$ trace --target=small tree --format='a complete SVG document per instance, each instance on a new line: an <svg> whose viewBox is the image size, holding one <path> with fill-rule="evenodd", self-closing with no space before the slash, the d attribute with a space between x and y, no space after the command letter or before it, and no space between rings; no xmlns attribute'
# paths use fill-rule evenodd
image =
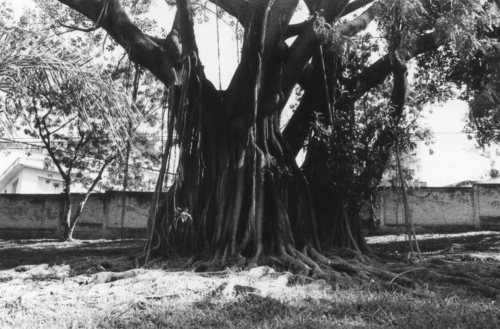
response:
<svg viewBox="0 0 500 329"><path fill-rule="evenodd" d="M105 169L119 157L119 149L107 130L103 126L101 120L89 116L84 120L74 99L83 95L77 84L67 84L59 86L58 90L48 89L42 84L33 81L29 86L30 90L28 94L32 101L23 117L26 121L24 132L32 137L40 138L53 164L63 179L64 207L62 222L63 231L61 239L71 241L74 229L89 197L101 180ZM78 207L73 212L71 191L73 186L78 183L82 184L86 189L83 199L78 203Z"/></svg>
<svg viewBox="0 0 500 329"><path fill-rule="evenodd" d="M3 99L0 125L9 128L14 126L28 134L40 138L53 163L63 178L65 201L62 239L71 240L74 228L89 196L101 179L107 166L119 157L120 148L129 137L127 128L130 123L135 124L135 106L131 105L125 93L109 79L99 74L99 68L92 65L89 59L76 55L76 50L64 44L56 38L46 38L34 32L16 28L9 28L2 24L0 28L0 39L4 47L0 50L0 91ZM87 192L76 210L72 213L71 204L71 186L78 182L87 187Z"/></svg>

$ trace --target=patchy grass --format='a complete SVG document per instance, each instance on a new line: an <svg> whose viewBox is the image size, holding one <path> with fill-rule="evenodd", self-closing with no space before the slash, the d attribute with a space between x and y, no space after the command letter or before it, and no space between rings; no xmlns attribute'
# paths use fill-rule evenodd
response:
<svg viewBox="0 0 500 329"><path fill-rule="evenodd" d="M289 272L279 273L267 267L261 267L239 272L228 270L212 273L197 273L156 269L134 269L133 261L127 254L141 244L137 241L119 242L115 241L79 242L73 245L50 241L0 242L0 266L6 268L4 255L16 255L16 250L24 256L23 262L16 262L15 267L0 271L0 328L403 328L500 328L500 298L487 298L476 292L461 289L461 282L451 282L447 285L419 284L415 289L404 289L388 284L384 288L373 282L343 288L332 286L321 280L299 280ZM434 248L426 247L426 242L422 241L429 261L428 268L437 271L460 268L469 277L479 280L500 277L500 262L473 257L450 263L451 252L442 252L444 245L433 242ZM466 251L475 244L490 242L493 248L500 237L499 233L485 236L478 242L475 234L453 251L458 258L457 250ZM394 248L394 244L374 244L378 255ZM183 260L173 260L156 266L178 269ZM48 249L56 261L42 264ZM484 244L481 249L470 252L487 252ZM36 258L40 252L44 257Z"/></svg>

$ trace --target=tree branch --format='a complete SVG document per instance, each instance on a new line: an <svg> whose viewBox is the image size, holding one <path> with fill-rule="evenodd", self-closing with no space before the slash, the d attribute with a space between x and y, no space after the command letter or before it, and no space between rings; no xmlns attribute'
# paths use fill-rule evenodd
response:
<svg viewBox="0 0 500 329"><path fill-rule="evenodd" d="M248 0L208 0L226 12L237 19L245 27L248 22L248 17L247 13L249 8L249 4Z"/></svg>
<svg viewBox="0 0 500 329"><path fill-rule="evenodd" d="M375 188L382 178L383 174L387 168L387 164L390 157L392 147L395 143L394 130L398 126L403 114L408 87L407 74L407 67L403 61L394 56L391 60L392 64L393 82L393 87L390 104L392 108L390 115L394 124L386 127L380 132L377 138L367 152L366 165L360 176L360 189L367 191L366 187L370 188Z"/></svg>
<svg viewBox="0 0 500 329"><path fill-rule="evenodd" d="M375 0L355 0L347 5L342 15L345 16L373 2Z"/></svg>
<svg viewBox="0 0 500 329"><path fill-rule="evenodd" d="M182 43L185 49L187 49L187 54L192 53L198 54L198 50L195 37L193 25L191 9L189 5L187 0L177 0L177 9L176 16L174 24L174 29L178 29L182 39Z"/></svg>
<svg viewBox="0 0 500 329"><path fill-rule="evenodd" d="M353 93L349 101L356 101L367 92L376 86L384 82L387 77L392 71L392 66L391 55L387 54L374 63L350 83L352 87L347 89L353 90ZM420 36L416 43L416 47L413 54L408 55L403 59L406 61L426 52L437 49L439 45L436 43L436 37L434 32L429 32Z"/></svg>
<svg viewBox="0 0 500 329"><path fill-rule="evenodd" d="M40 136L41 139L54 164L63 178L65 182L66 185L68 185L70 181L70 177L63 169L58 158L56 156L51 147L50 134L46 126L45 122L41 121L37 114L36 115L36 124L37 124ZM44 136L42 129L42 124L43 124L47 133L48 134Z"/></svg>
<svg viewBox="0 0 500 329"><path fill-rule="evenodd" d="M56 23L60 26L68 29L74 31L86 32L86 33L94 31L100 28L97 24L91 27L87 28L83 28L78 26L70 25L65 24L61 22Z"/></svg>
<svg viewBox="0 0 500 329"><path fill-rule="evenodd" d="M132 22L120 4L118 0L57 0L60 2L79 12L100 26L108 32L111 37L127 51L132 61L148 69L159 79L166 85L170 85L176 82L173 67L173 63L171 59L175 54L169 54L166 49L144 33L135 25Z"/></svg>
<svg viewBox="0 0 500 329"><path fill-rule="evenodd" d="M275 0L270 8L266 22L265 29L265 37L262 44L260 31L263 27L262 16L267 7L272 2L259 0L253 2L252 11L247 15L254 18L249 24L253 27L249 29L243 47L243 56L241 61L227 91L228 96L225 99L228 108L246 108L251 101L244 98L250 95L242 95L242 90L241 85L246 85L251 78L255 75L256 62L261 61L264 75L276 48L286 31L286 28L298 4L299 0Z"/></svg>
<svg viewBox="0 0 500 329"><path fill-rule="evenodd" d="M89 135L86 142L85 139L85 134L83 133L78 124L78 132L80 136L80 138L76 147L75 148L75 152L71 161L68 167L68 174L71 175L71 171L77 158L80 148L84 145L90 140L90 136Z"/></svg>
<svg viewBox="0 0 500 329"><path fill-rule="evenodd" d="M299 83L305 92L301 101L297 109L292 116L284 130L283 135L290 145L291 149L297 154L300 149L303 145L306 138L309 127L313 120L313 111L321 109L321 104L316 104L320 98L318 95L314 96L319 88L316 81L311 76L312 66L308 63L300 78ZM374 63L355 78L348 84L346 89L351 91L351 95L343 100L343 102L352 102L357 100L372 89L385 81L392 71L392 67L389 53ZM438 48L434 32L430 32L422 35L417 41L416 49L412 55L408 55L405 59L406 61L421 54ZM339 102L337 106L342 105Z"/></svg>
<svg viewBox="0 0 500 329"><path fill-rule="evenodd" d="M105 169L116 157L116 155L112 155L106 159L104 163L100 169L97 176L94 179L91 185L87 191L85 195L83 200L80 203L77 209L70 222L70 226L71 228L74 224L75 226L76 221L81 214L88 199L90 195L93 191L95 187L102 178L103 173Z"/></svg>
<svg viewBox="0 0 500 329"><path fill-rule="evenodd" d="M282 82L284 95L289 95L292 89L297 82L303 70L307 64L313 53L319 43L315 32L311 23L297 38L290 48L290 54L285 64ZM339 29L339 33L349 37L354 35L365 28L375 17L377 11L378 5L376 4L369 8L362 14L351 21L343 25ZM330 9L328 11L329 15L325 17L326 22L332 20L338 13ZM338 10L342 10L340 5Z"/></svg>
<svg viewBox="0 0 500 329"><path fill-rule="evenodd" d="M298 35L308 27L308 25L309 25L313 24L311 20L307 20L300 23L294 24L288 26L286 32L284 36L284 40Z"/></svg>

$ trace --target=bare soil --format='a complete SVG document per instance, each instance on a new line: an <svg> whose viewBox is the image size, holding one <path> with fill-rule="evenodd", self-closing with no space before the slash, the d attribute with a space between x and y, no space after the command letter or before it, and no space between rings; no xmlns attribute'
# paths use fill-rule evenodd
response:
<svg viewBox="0 0 500 329"><path fill-rule="evenodd" d="M425 261L418 264L407 264L407 244L402 236L372 237L368 239L380 269L392 275L385 280L354 280L352 285L317 280L263 266L242 271L228 268L211 273L194 273L185 268L186 259L174 259L149 265L148 269L136 269L135 257L145 241L139 240L114 241L110 240L63 242L48 240L0 240L0 328L284 328L500 328L500 232L471 232L460 234L435 234L418 236ZM350 251L331 250L331 254L342 255L348 260L358 257Z"/></svg>

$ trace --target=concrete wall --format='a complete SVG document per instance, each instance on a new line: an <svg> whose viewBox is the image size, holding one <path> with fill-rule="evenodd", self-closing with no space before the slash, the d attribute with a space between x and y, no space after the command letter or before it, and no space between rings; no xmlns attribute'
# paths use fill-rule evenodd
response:
<svg viewBox="0 0 500 329"><path fill-rule="evenodd" d="M500 184L478 184L471 187L458 188L454 187L432 188L421 188L409 191L408 200L413 222L416 226L442 228L450 227L459 228L465 228L500 229ZM381 230L404 225L404 216L402 199L400 189L383 188L379 192L379 218L381 222Z"/></svg>
<svg viewBox="0 0 500 329"><path fill-rule="evenodd" d="M92 194L89 198L75 229L75 238L117 238L144 237L147 225L147 219L152 194L147 192L109 192L107 193ZM61 229L60 224L63 213L63 202L62 195L46 194L0 194L0 238L52 238L57 237ZM72 208L74 212L79 201L83 198L83 194L73 194L74 201ZM122 211L125 205L125 212L122 222Z"/></svg>
<svg viewBox="0 0 500 329"><path fill-rule="evenodd" d="M477 228L500 229L500 185L476 185L472 188L420 188L409 192L408 200L414 224L418 228L444 229L442 230ZM92 194L76 227L75 238L116 238L145 237L147 220L152 194L148 192L109 192ZM48 194L0 194L0 238L54 238L59 234L63 208L62 195ZM380 231L389 231L402 228L404 224L404 213L400 189L383 188L379 192L379 218L381 222ZM75 193L73 209L76 209L77 203L84 195ZM122 210L125 214L122 220Z"/></svg>
<svg viewBox="0 0 500 329"><path fill-rule="evenodd" d="M408 191L408 202L414 225L428 227L439 227L456 226L469 227L473 228L475 226L474 195L473 188L458 188L445 187L441 188L421 188ZM384 188L379 191L379 217L382 227L401 226L405 223L401 189Z"/></svg>
<svg viewBox="0 0 500 329"><path fill-rule="evenodd" d="M500 229L500 185L489 184L491 185L477 185L473 188L475 188L476 202L476 208L478 209L475 220L476 220L478 226L485 228L492 229Z"/></svg>

